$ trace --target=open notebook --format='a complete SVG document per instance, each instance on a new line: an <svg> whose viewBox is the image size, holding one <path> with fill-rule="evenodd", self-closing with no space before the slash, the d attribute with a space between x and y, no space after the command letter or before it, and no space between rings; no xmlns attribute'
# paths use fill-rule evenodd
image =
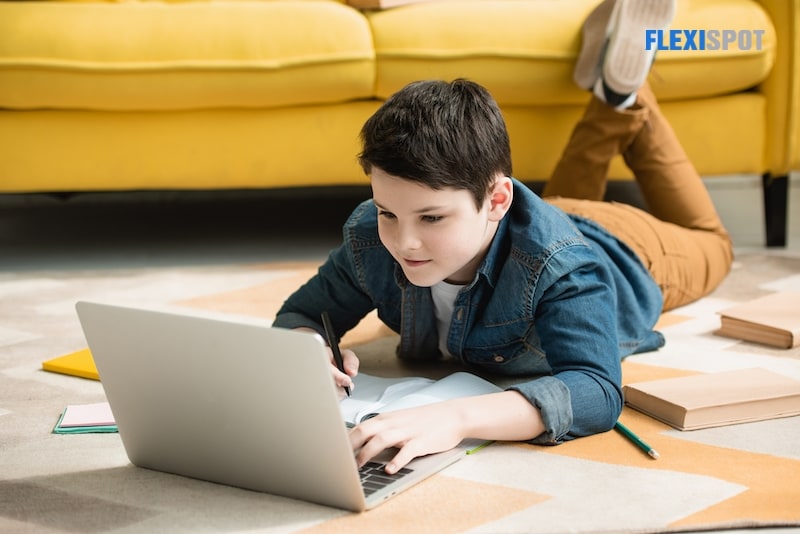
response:
<svg viewBox="0 0 800 534"><path fill-rule="evenodd" d="M413 407L421 406L435 402L456 398L498 392L501 388L475 375L465 372L457 372L438 380L419 377L385 378L363 374L359 374L354 381L355 386L352 396L341 401L340 406L343 418L349 423L357 424L378 414Z"/></svg>

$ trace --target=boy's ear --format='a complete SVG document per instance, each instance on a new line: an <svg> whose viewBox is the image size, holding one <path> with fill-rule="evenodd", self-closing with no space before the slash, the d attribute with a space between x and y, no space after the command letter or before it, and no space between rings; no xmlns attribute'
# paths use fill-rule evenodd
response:
<svg viewBox="0 0 800 534"><path fill-rule="evenodd" d="M511 206L513 198L513 182L509 177L503 176L498 176L495 181L489 193L489 216L490 220L497 221L501 220L509 210Z"/></svg>

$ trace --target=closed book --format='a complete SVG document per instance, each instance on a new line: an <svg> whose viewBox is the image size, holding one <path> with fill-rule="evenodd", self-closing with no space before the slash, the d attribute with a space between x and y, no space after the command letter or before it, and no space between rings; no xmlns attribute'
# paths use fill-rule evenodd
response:
<svg viewBox="0 0 800 534"><path fill-rule="evenodd" d="M800 415L800 381L762 368L739 370L641 382L625 385L623 389L626 403L633 408L672 426L680 430L691 430Z"/></svg>
<svg viewBox="0 0 800 534"><path fill-rule="evenodd" d="M724 336L784 348L792 348L800 345L800 292L777 292L769 295L730 307L719 312L720 318L720 328L714 333Z"/></svg>

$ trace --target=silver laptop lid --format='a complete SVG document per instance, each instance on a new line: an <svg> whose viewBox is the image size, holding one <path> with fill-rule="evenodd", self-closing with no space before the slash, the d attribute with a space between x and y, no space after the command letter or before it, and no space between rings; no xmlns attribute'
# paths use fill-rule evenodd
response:
<svg viewBox="0 0 800 534"><path fill-rule="evenodd" d="M320 336L270 327L266 321L215 316L201 313L140 309L80 301L76 308L129 459L137 466L358 511L363 510L366 505L330 371L326 349Z"/></svg>

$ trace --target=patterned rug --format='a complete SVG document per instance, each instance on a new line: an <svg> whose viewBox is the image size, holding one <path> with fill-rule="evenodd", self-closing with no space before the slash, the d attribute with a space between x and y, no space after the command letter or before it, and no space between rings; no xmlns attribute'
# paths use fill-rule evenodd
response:
<svg viewBox="0 0 800 534"><path fill-rule="evenodd" d="M64 405L104 401L100 382L40 370L42 361L86 347L74 310L74 301L99 299L132 305L170 304L271 318L285 297L316 271L313 263L273 264L0 274L0 468L0 531L5 532L347 532L580 532L666 532L726 528L800 526L800 417L789 418L682 433L626 407L620 419L662 454L653 461L615 431L551 447L499 443L470 456L395 499L368 513L355 514L311 504L131 467L117 434L57 435L50 433ZM668 339L665 349L629 358L623 364L625 382L758 366L800 379L800 349L774 349L714 336L719 309L775 290L800 290L800 257L763 251L740 255L729 278L712 296L663 316L659 327ZM411 375L440 376L453 370L447 367L401 367L392 356L396 337L370 315L342 341L360 354L363 373L388 376Z"/></svg>

